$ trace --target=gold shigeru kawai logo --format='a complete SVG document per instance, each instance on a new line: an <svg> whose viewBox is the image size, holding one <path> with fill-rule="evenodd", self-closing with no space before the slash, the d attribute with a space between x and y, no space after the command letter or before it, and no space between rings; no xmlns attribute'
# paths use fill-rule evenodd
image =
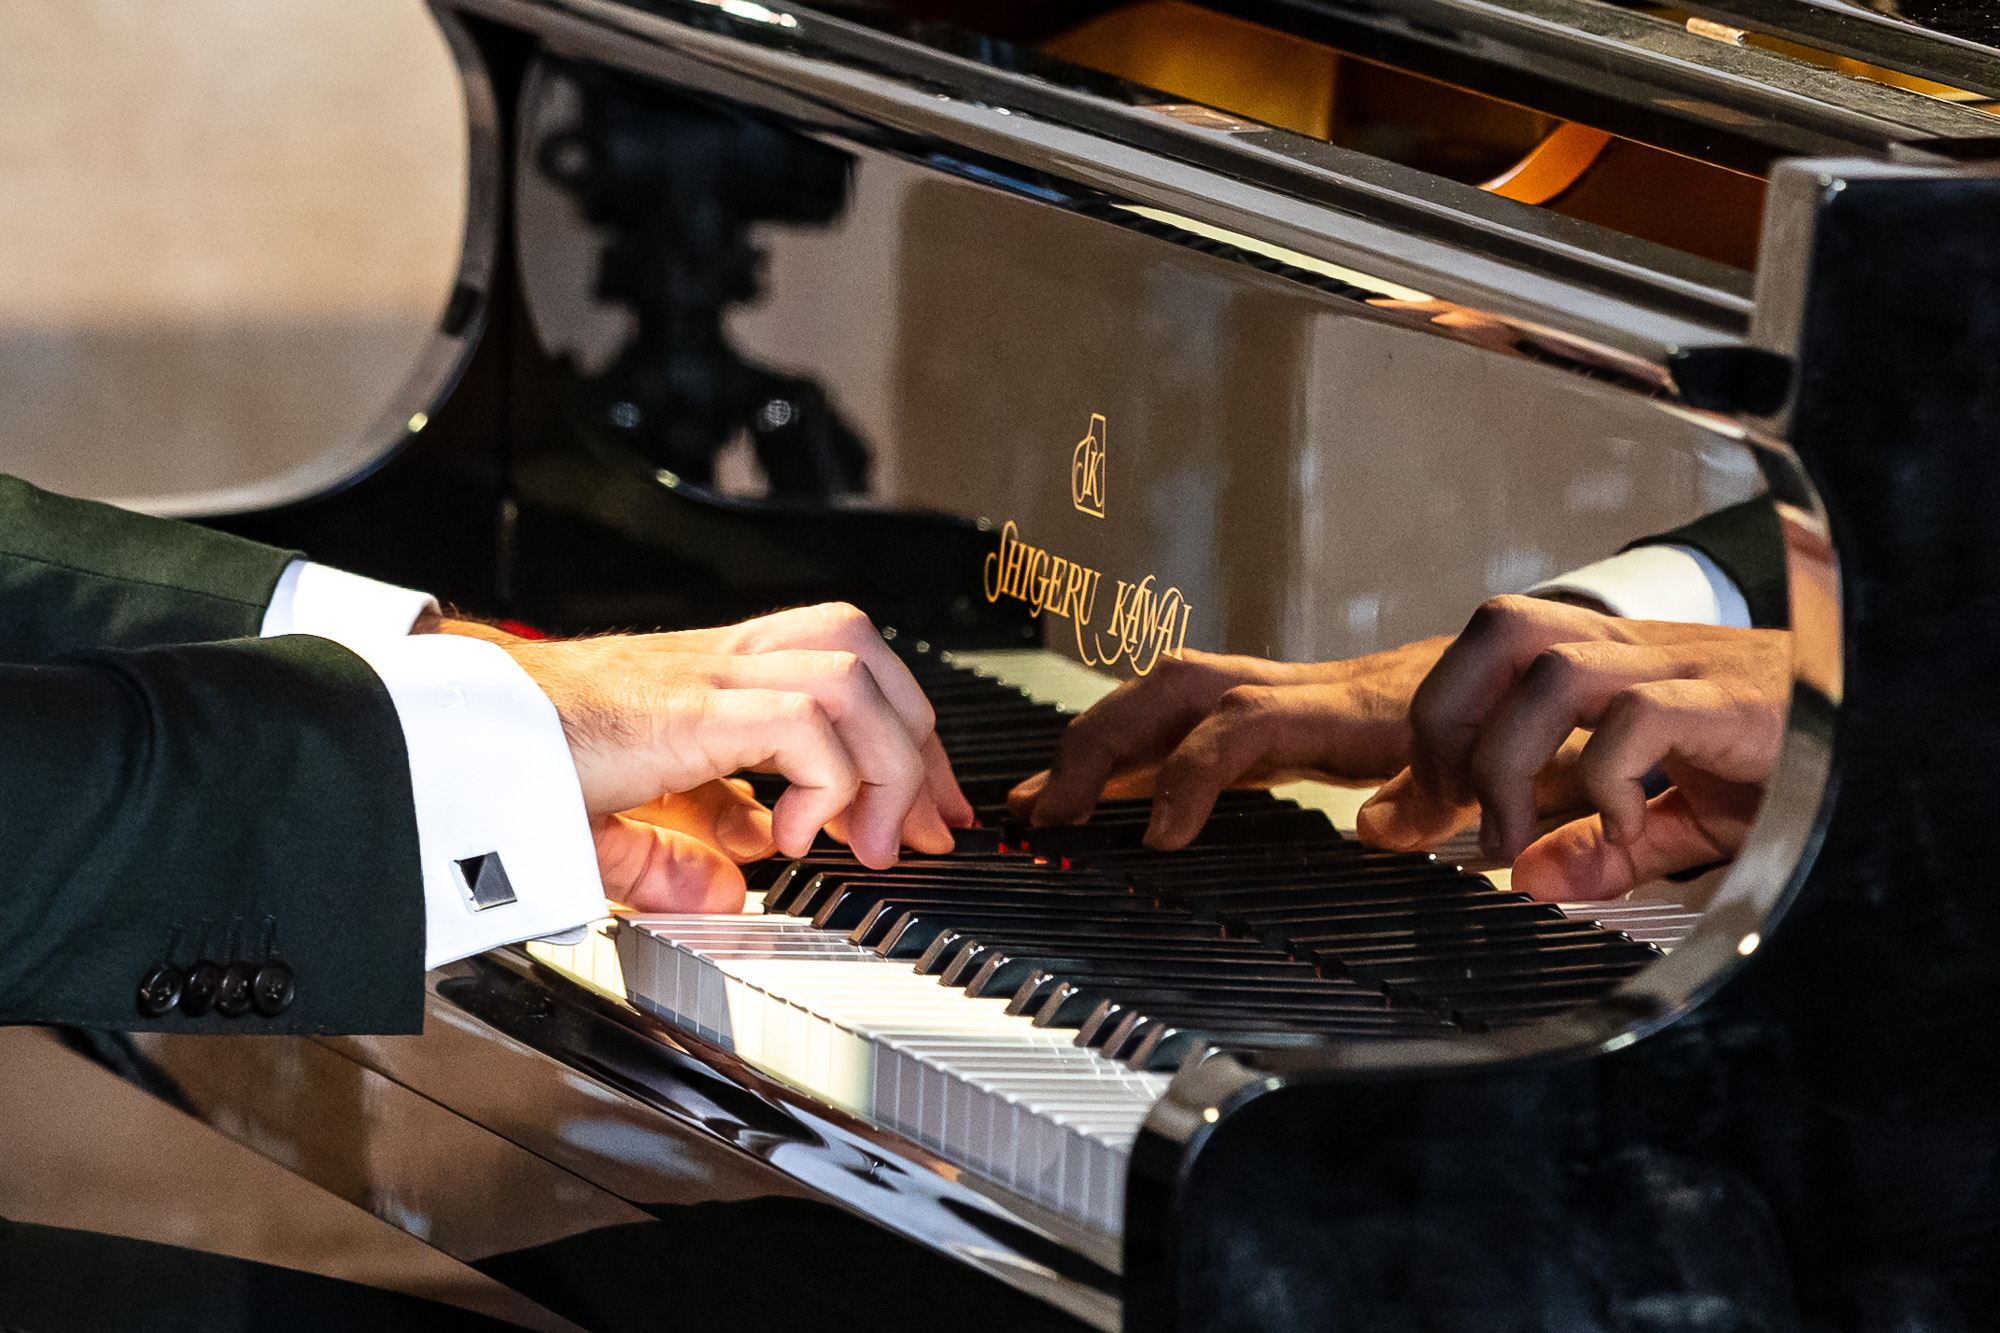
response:
<svg viewBox="0 0 2000 1333"><path fill-rule="evenodd" d="M1102 414L1093 414L1090 419L1088 433L1076 445L1072 456L1071 479L1071 496L1074 509L1100 519L1105 516L1105 458L1106 420Z"/></svg>
<svg viewBox="0 0 2000 1333"><path fill-rule="evenodd" d="M1147 675L1162 656L1181 657L1192 609L1177 587L1161 588L1153 574L1134 582L1116 579L1109 617L1102 630L1093 628L1094 611L1098 608L1102 573L1025 542L1011 519L1001 528L999 548L984 559L983 592L990 603L1006 596L1025 603L1032 612L1071 620L1079 658L1085 666L1115 668L1123 661L1135 675Z"/></svg>
<svg viewBox="0 0 2000 1333"><path fill-rule="evenodd" d="M999 547L984 558L983 591L989 603L1006 596L1026 604L1031 612L1068 619L1072 623L1079 658L1085 666L1115 668L1123 661L1135 675L1147 675L1162 656L1181 657L1192 609L1177 587L1161 588L1154 574L1133 582L1116 579L1109 620L1100 631L1093 627L1102 573L1024 541L1016 523L1009 519L1001 529ZM1072 455L1071 500L1076 510L1103 519L1105 510L1105 417L1093 413L1086 436L1076 444Z"/></svg>

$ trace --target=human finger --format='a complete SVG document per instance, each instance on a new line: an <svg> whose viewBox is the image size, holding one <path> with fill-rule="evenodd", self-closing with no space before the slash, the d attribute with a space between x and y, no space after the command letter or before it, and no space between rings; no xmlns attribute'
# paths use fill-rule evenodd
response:
<svg viewBox="0 0 2000 1333"><path fill-rule="evenodd" d="M784 610L717 630L688 632L694 641L704 644L703 650L753 654L793 650L846 652L853 654L875 679L877 687L908 728L914 741L932 732L936 719L931 704L909 669L888 645L867 615L849 603L831 602Z"/></svg>
<svg viewBox="0 0 2000 1333"><path fill-rule="evenodd" d="M1612 636L1609 618L1576 608L1529 597L1498 596L1479 607L1417 688L1411 702L1410 768L1413 781L1426 792L1433 810L1466 806L1475 796L1466 766L1488 715L1538 655L1560 643Z"/></svg>
<svg viewBox="0 0 2000 1333"><path fill-rule="evenodd" d="M943 823L952 828L970 828L976 823L976 814L961 788L952 769L949 758L938 737L933 733L925 738L921 748L921 756L927 775L927 785L938 814Z"/></svg>
<svg viewBox="0 0 2000 1333"><path fill-rule="evenodd" d="M948 850L951 836L929 794L927 767L914 742L876 685L875 679L855 655L841 651L787 650L722 658L717 674L729 685L800 692L812 696L831 721L852 762L859 784L847 819L851 846L866 865L893 865L907 826L913 844L927 851Z"/></svg>
<svg viewBox="0 0 2000 1333"><path fill-rule="evenodd" d="M1643 883L1731 858L1737 849L1718 838L1690 803L1687 793L1677 786L1648 802L1639 835L1622 845L1607 838L1601 819L1595 815L1563 825L1530 845L1513 863L1512 887L1544 901L1601 901L1621 897Z"/></svg>
<svg viewBox="0 0 2000 1333"><path fill-rule="evenodd" d="M1059 740L1054 763L1032 798L1019 786L1009 796L1010 810L1040 826L1080 823L1091 815L1108 782L1116 775L1152 765L1169 754L1227 690L1242 679L1242 673L1225 669L1191 653L1187 659L1162 658L1150 675L1125 682L1091 708L1071 720Z"/></svg>
<svg viewBox="0 0 2000 1333"><path fill-rule="evenodd" d="M708 693L702 712L701 760L712 770L726 773L749 769L781 774L790 783L772 809L772 837L780 852L788 856L805 855L817 830L854 804L861 782L845 745L816 697L805 692L752 688L721 688ZM866 865L892 865L895 856L871 861L856 848Z"/></svg>
<svg viewBox="0 0 2000 1333"><path fill-rule="evenodd" d="M1454 802L1425 787L1406 769L1383 784L1360 808L1357 814L1357 836L1367 845L1392 850L1425 850L1473 823L1479 811L1475 801Z"/></svg>
<svg viewBox="0 0 2000 1333"><path fill-rule="evenodd" d="M1366 734L1376 726L1373 719L1356 715L1343 691L1319 686L1238 685L1230 689L1160 765L1154 784L1154 806L1146 838L1149 845L1164 849L1182 847L1199 832L1223 789L1340 767L1339 755L1371 740Z"/></svg>
<svg viewBox="0 0 2000 1333"><path fill-rule="evenodd" d="M741 913L747 887L741 871L727 856L697 837L665 827L618 815L604 815L592 820L593 839L606 896L640 911Z"/></svg>
<svg viewBox="0 0 2000 1333"><path fill-rule="evenodd" d="M729 779L718 779L685 792L664 795L654 801L621 813L627 818L689 834L710 844L739 863L762 859L776 851L771 832L771 812L757 800L746 783Z"/></svg>
<svg viewBox="0 0 2000 1333"><path fill-rule="evenodd" d="M1587 792L1604 817L1605 836L1616 845L1637 840L1649 815L1643 785L1650 772L1663 765L1708 789L1721 784L1760 784L1775 760L1783 729L1783 712L1707 680L1667 680L1638 683L1611 699L1578 763Z"/></svg>
<svg viewBox="0 0 2000 1333"><path fill-rule="evenodd" d="M1595 727L1612 699L1634 686L1699 670L1678 649L1589 641L1556 644L1536 655L1484 719L1466 763L1467 777L1481 808L1481 851L1491 859L1511 860L1534 839L1537 814L1536 780L1574 729Z"/></svg>

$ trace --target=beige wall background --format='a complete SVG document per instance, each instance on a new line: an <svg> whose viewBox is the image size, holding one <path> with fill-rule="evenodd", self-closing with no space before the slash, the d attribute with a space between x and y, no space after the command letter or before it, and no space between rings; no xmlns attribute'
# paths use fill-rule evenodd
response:
<svg viewBox="0 0 2000 1333"><path fill-rule="evenodd" d="M269 480L328 450L352 443L386 406L428 341L458 265L466 177L464 117L458 71L421 0L0 0L0 468L65 492L173 506L172 497Z"/></svg>

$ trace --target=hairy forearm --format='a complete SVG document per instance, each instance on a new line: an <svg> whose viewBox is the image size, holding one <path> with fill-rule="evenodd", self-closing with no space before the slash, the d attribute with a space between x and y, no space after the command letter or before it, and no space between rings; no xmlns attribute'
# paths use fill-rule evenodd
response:
<svg viewBox="0 0 2000 1333"><path fill-rule="evenodd" d="M421 614L411 628L410 634L446 633L483 640L504 646L524 642L523 638L491 622L470 616L454 607L445 612L429 609Z"/></svg>

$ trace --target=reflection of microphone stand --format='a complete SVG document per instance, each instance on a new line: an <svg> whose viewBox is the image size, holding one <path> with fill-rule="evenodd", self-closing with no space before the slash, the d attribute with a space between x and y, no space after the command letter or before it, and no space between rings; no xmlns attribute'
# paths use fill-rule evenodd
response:
<svg viewBox="0 0 2000 1333"><path fill-rule="evenodd" d="M868 447L841 418L817 383L749 362L729 342L722 323L726 306L756 298L762 256L748 238L755 222L826 224L839 215L848 199L850 157L808 138L735 112L639 85L597 69L572 65L565 70L582 103L577 123L544 139L535 157L545 176L573 198L588 221L610 233L599 259L594 294L634 311L637 331L602 374L572 381L570 409L591 435L614 438L690 483L712 485L716 455L740 433L747 433L776 497L830 498L867 489Z"/></svg>

